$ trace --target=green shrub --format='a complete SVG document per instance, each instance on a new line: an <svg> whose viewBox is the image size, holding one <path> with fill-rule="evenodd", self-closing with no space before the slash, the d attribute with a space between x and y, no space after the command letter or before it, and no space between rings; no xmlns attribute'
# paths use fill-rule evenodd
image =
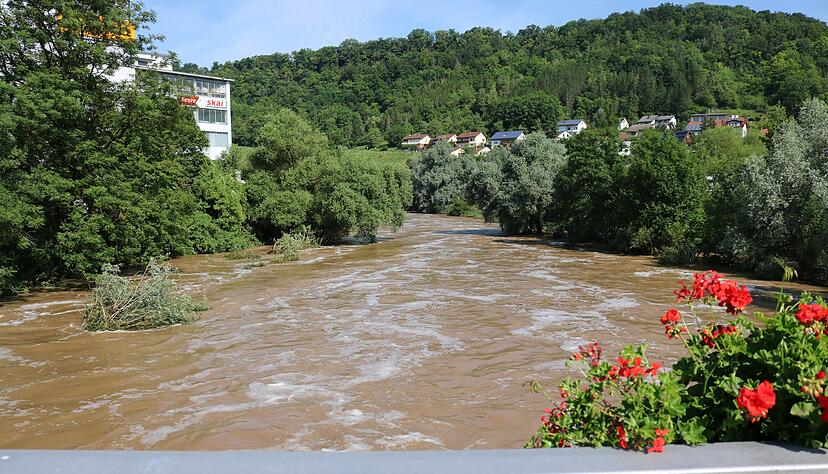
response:
<svg viewBox="0 0 828 474"><path fill-rule="evenodd" d="M208 309L206 305L193 301L189 296L178 294L176 281L170 275L174 272L170 267L151 260L142 274L132 278L120 276L118 266L104 264L101 274L95 278L96 285L93 290L83 316L83 328L90 331L141 330L193 322L196 318L194 313Z"/></svg>
<svg viewBox="0 0 828 474"><path fill-rule="evenodd" d="M273 252L278 253L274 258L274 262L279 263L290 261L295 261L299 259L299 252L302 250L319 246L319 242L313 234L309 226L304 226L293 232L285 234L274 243Z"/></svg>

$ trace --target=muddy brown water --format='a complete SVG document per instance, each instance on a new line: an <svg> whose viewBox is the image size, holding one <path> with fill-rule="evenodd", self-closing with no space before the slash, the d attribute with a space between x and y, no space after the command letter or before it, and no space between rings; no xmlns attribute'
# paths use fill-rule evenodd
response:
<svg viewBox="0 0 828 474"><path fill-rule="evenodd" d="M540 413L549 403L523 385L534 378L552 386L570 373L563 362L578 345L599 339L611 353L628 343L649 342L654 359L675 360L682 348L666 342L657 318L671 303L677 280L691 276L688 270L660 267L651 259L562 248L545 240L501 236L496 226L470 219L410 214L404 227L373 245L330 247L304 251L301 262L252 268L218 255L180 258L172 262L182 270L181 281L197 298L205 294L211 307L196 324L134 333L85 333L79 325L84 292L42 292L0 305L0 448L43 448L217 450L229 449L346 450L505 448L522 446L536 429ZM756 295L769 294L776 284L746 280Z"/></svg>

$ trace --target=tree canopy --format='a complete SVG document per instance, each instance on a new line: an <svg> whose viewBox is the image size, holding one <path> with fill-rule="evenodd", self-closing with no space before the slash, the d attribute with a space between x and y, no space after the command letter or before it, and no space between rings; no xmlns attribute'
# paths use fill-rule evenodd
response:
<svg viewBox="0 0 828 474"><path fill-rule="evenodd" d="M798 14L789 14L696 3L685 6L667 4L635 12L615 13L604 19L572 21L561 26L528 26L514 34L480 26L465 32L416 30L404 38L386 38L364 42L346 40L338 46L251 57L213 66L212 73L236 79L233 98L237 142L253 146L261 117L282 106L294 110L329 136L335 144L378 146L380 134L387 143L395 146L403 135L415 132L435 134L477 129L489 132L517 128L529 132L550 130L558 118L582 118L599 127L613 126L618 117L632 118L651 113L672 113L683 117L712 108L753 110L761 113L777 103L794 114L804 99L827 96L828 28L823 22Z"/></svg>

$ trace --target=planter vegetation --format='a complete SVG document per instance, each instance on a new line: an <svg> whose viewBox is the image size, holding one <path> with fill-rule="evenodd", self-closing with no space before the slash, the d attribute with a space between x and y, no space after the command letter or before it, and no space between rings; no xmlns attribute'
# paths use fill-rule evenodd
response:
<svg viewBox="0 0 828 474"><path fill-rule="evenodd" d="M780 291L776 311L771 315L756 313L749 319L742 312L753 301L748 289L722 277L715 270L695 275L692 288L683 283L676 292L677 302L686 305L685 310L670 309L660 319L668 338L681 340L688 353L669 370L647 359L644 346L628 347L614 360L605 360L598 342L583 346L571 357L569 364L579 369L583 377L566 379L559 387L560 398L541 418L542 425L526 447L612 446L658 453L669 443L697 444L721 441L771 441L793 443L813 448L828 447L828 398L826 394L828 359L828 310L823 300L804 293L797 300ZM700 304L714 304L726 309L721 321L703 322L696 312ZM541 384L533 383L533 391L543 391Z"/></svg>

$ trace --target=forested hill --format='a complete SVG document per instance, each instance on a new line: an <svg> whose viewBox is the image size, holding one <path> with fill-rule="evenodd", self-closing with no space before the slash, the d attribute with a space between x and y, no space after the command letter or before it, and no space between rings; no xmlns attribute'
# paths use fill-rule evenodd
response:
<svg viewBox="0 0 828 474"><path fill-rule="evenodd" d="M346 40L340 46L247 58L213 67L211 73L236 79L233 101L235 141L249 145L260 116L284 106L298 111L322 129L336 143L346 145L396 144L402 136L412 132L442 133L476 129L491 132L496 129L550 130L557 119L568 117L586 118L594 126L612 125L617 117L637 117L646 113L674 113L680 116L713 108L753 110L762 113L769 105L781 104L791 112L806 98L828 93L828 25L800 14L757 12L747 8L695 4L684 6L666 4L638 12L616 13L605 19L572 21L562 26L529 26L513 34L479 26L466 32L414 30L405 38L391 38L365 42Z"/></svg>

